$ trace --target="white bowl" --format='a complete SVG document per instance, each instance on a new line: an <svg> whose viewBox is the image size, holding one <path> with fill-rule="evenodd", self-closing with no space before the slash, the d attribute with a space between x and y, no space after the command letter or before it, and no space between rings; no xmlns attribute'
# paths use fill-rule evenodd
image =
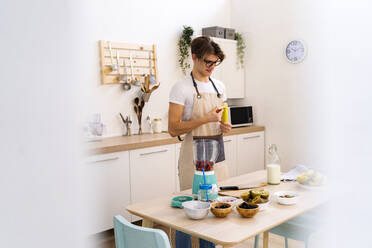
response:
<svg viewBox="0 0 372 248"><path fill-rule="evenodd" d="M292 205L296 204L299 197L298 193L293 191L278 191L280 192L275 192L274 195L276 200L279 204L288 205ZM289 195L294 196L290 198L282 197L280 196L286 196L284 195Z"/></svg>
<svg viewBox="0 0 372 248"><path fill-rule="evenodd" d="M237 198L230 196L220 196L215 200L218 202L223 202L228 203L234 206L236 204L237 200Z"/></svg>
<svg viewBox="0 0 372 248"><path fill-rule="evenodd" d="M193 219L201 219L205 218L208 214L210 207L210 203L206 202L198 201L186 201L188 202L183 202L182 205L186 215L190 218Z"/></svg>

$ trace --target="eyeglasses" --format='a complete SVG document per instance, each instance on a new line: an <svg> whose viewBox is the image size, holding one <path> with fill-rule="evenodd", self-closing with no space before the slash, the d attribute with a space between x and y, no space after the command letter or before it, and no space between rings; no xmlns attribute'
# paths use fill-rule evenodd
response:
<svg viewBox="0 0 372 248"><path fill-rule="evenodd" d="M221 60L219 59L215 60L217 61L213 61L205 59L204 58L204 62L208 68L214 66L212 65L218 66L221 62Z"/></svg>

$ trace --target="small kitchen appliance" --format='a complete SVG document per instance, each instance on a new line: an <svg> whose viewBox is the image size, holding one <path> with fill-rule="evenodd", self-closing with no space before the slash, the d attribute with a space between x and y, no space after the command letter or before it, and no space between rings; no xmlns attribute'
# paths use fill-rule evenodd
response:
<svg viewBox="0 0 372 248"><path fill-rule="evenodd" d="M208 184L213 185L209 195L208 200L211 201L215 200L218 196L217 180L214 171L214 165L219 154L219 149L218 151L219 144L217 140L211 139L196 139L193 141L193 145L194 161L195 169L192 188L192 194L198 194L200 188L200 184Z"/></svg>
<svg viewBox="0 0 372 248"><path fill-rule="evenodd" d="M236 127L240 127L253 125L253 113L252 106L248 106L246 105L244 106L241 105L237 106L230 106L228 107L229 111L228 113L229 121L234 129L235 126Z"/></svg>

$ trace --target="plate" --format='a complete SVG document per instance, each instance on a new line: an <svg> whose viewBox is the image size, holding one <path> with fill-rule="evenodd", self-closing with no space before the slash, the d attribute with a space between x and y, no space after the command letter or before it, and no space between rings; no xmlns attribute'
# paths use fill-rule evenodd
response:
<svg viewBox="0 0 372 248"><path fill-rule="evenodd" d="M236 201L237 203L237 199L236 197L228 196L220 196L215 200L218 202L224 202L232 204L230 205L235 205Z"/></svg>
<svg viewBox="0 0 372 248"><path fill-rule="evenodd" d="M311 186L299 183L300 182L296 182L297 185L301 188L309 190L322 190L326 187L324 185L320 186Z"/></svg>
<svg viewBox="0 0 372 248"><path fill-rule="evenodd" d="M256 205L260 205L259 206L260 211L261 211L265 210L270 203L270 200L271 196L270 196L268 201L264 203L260 203Z"/></svg>

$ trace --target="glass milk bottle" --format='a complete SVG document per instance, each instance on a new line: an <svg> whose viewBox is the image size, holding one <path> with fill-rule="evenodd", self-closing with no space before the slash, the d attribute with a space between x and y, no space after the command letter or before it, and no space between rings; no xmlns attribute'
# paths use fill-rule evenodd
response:
<svg viewBox="0 0 372 248"><path fill-rule="evenodd" d="M275 144L271 144L269 147L268 152L268 162L266 166L267 172L267 183L270 184L275 185L280 184L280 160L277 151L277 147Z"/></svg>

